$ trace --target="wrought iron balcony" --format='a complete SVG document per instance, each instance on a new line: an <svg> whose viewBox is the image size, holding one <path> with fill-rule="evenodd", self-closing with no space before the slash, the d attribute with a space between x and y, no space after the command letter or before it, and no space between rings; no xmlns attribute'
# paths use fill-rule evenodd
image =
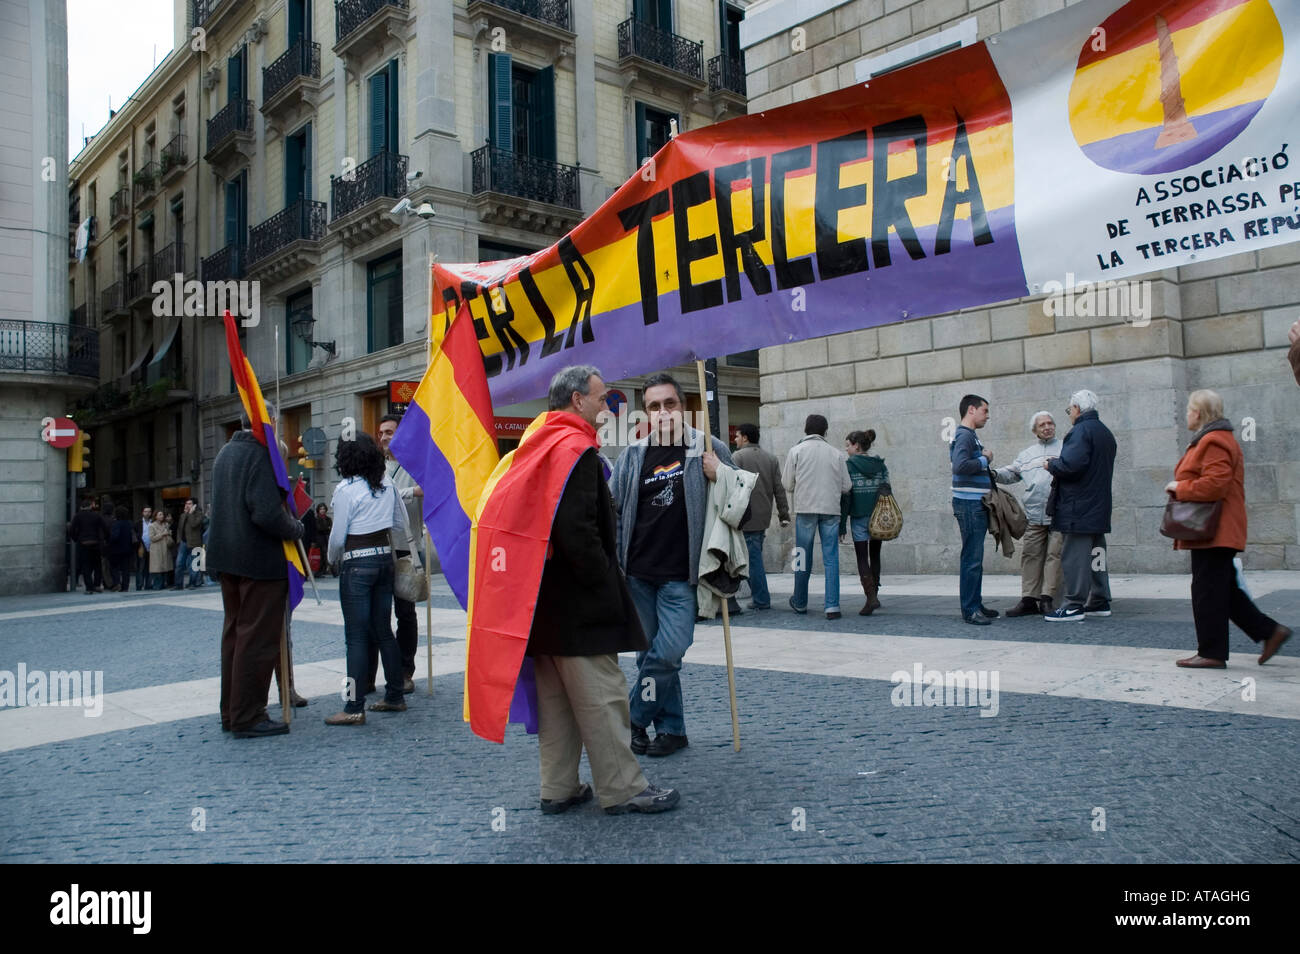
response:
<svg viewBox="0 0 1300 954"><path fill-rule="evenodd" d="M486 13L493 8L530 19L567 32L572 32L571 23L570 0L469 0L467 7L467 15L473 20L481 7ZM519 24L527 28L529 24Z"/></svg>
<svg viewBox="0 0 1300 954"><path fill-rule="evenodd" d="M743 61L724 54L720 54L708 60L708 79L710 92L729 91L742 97L746 96L746 79Z"/></svg>
<svg viewBox="0 0 1300 954"><path fill-rule="evenodd" d="M308 43L301 39L288 49L269 66L263 68L263 111L297 79L320 79L320 43Z"/></svg>
<svg viewBox="0 0 1300 954"><path fill-rule="evenodd" d="M163 148L160 157L160 176L164 182L168 181L188 164L188 153L186 136L182 133L175 136Z"/></svg>
<svg viewBox="0 0 1300 954"><path fill-rule="evenodd" d="M620 60L636 58L682 75L699 83L703 84L703 45L687 39L648 23L631 18L618 25L618 43Z"/></svg>
<svg viewBox="0 0 1300 954"><path fill-rule="evenodd" d="M336 33L336 52L340 52L337 47L358 39L357 34L363 32L363 28L369 27L372 19L378 21L385 8L393 8L388 13L398 13L404 21L409 5L407 0L336 0L335 7Z"/></svg>
<svg viewBox="0 0 1300 954"><path fill-rule="evenodd" d="M115 225L130 214L131 200L129 187L124 186L109 197L110 224Z"/></svg>
<svg viewBox="0 0 1300 954"><path fill-rule="evenodd" d="M190 0L191 16L191 25L195 27L202 26L215 26L214 18L240 5L243 0Z"/></svg>
<svg viewBox="0 0 1300 954"><path fill-rule="evenodd" d="M141 299L148 297L151 293L151 287L153 282L152 267L152 261L146 261L129 271L125 280L124 301L127 306L131 306Z"/></svg>
<svg viewBox="0 0 1300 954"><path fill-rule="evenodd" d="M244 269L246 256L243 244L231 244L210 256L202 258L202 281L207 282L217 282L241 279L244 275Z"/></svg>
<svg viewBox="0 0 1300 954"><path fill-rule="evenodd" d="M99 336L96 330L84 326L10 319L0 319L0 371L17 371L66 374L95 378L99 377Z"/></svg>
<svg viewBox="0 0 1300 954"><path fill-rule="evenodd" d="M212 163L227 152L241 135L251 141L252 129L253 103L242 98L231 102L207 121L207 152L204 156Z"/></svg>
<svg viewBox="0 0 1300 954"><path fill-rule="evenodd" d="M101 308L100 313L105 319L126 312L124 296L125 285L121 280L111 284L102 291L100 300Z"/></svg>
<svg viewBox="0 0 1300 954"><path fill-rule="evenodd" d="M336 222L375 200L381 198L399 199L406 194L406 174L408 166L408 156L384 151L357 166L351 174L351 182L343 177L331 177L332 209L331 223Z"/></svg>
<svg viewBox="0 0 1300 954"><path fill-rule="evenodd" d="M183 242L173 242L155 253L151 262L151 282L164 281L171 281L176 274L186 275L185 247Z"/></svg>
<svg viewBox="0 0 1300 954"><path fill-rule="evenodd" d="M254 265L298 241L318 242L324 237L326 229L327 211L325 203L302 198L249 231L248 265Z"/></svg>
<svg viewBox="0 0 1300 954"><path fill-rule="evenodd" d="M580 208L578 189L578 168L485 145L471 154L472 168L472 191L475 196L489 191L575 210Z"/></svg>
<svg viewBox="0 0 1300 954"><path fill-rule="evenodd" d="M156 191L160 174L160 168L156 162L150 161L135 173L133 177L135 203L139 205Z"/></svg>

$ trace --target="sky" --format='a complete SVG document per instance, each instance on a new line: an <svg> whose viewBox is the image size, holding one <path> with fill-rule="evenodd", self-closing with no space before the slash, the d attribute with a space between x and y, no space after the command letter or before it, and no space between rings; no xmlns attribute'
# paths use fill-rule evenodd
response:
<svg viewBox="0 0 1300 954"><path fill-rule="evenodd" d="M109 107L119 109L170 51L173 43L173 0L67 0L69 80L69 159L75 157L83 147L83 137L97 133L107 123Z"/></svg>

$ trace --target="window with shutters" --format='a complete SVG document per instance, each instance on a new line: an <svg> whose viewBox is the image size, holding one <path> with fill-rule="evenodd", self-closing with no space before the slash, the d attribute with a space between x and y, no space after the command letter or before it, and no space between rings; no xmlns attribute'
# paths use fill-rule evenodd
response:
<svg viewBox="0 0 1300 954"><path fill-rule="evenodd" d="M401 252L399 251L367 264L367 296L368 354L403 343L402 284L402 269Z"/></svg>
<svg viewBox="0 0 1300 954"><path fill-rule="evenodd" d="M381 152L399 153L398 121L398 98L399 86L397 61L393 60L369 79L369 153L371 157Z"/></svg>
<svg viewBox="0 0 1300 954"><path fill-rule="evenodd" d="M312 196L312 174L311 161L312 145L311 124L309 123L296 133L287 137L285 141L285 190L284 203L286 207L301 199L311 200Z"/></svg>
<svg viewBox="0 0 1300 954"><path fill-rule="evenodd" d="M669 141L671 133L671 121L679 119L677 114L664 112L638 102L635 110L637 162L638 167L648 158L652 156Z"/></svg>
<svg viewBox="0 0 1300 954"><path fill-rule="evenodd" d="M535 70L516 64L510 54L489 54L489 142L496 148L551 161L556 161L556 132L554 78L554 67Z"/></svg>
<svg viewBox="0 0 1300 954"><path fill-rule="evenodd" d="M226 246L242 246L246 244L247 224L247 183L248 173L246 169L241 171L225 184L224 236Z"/></svg>

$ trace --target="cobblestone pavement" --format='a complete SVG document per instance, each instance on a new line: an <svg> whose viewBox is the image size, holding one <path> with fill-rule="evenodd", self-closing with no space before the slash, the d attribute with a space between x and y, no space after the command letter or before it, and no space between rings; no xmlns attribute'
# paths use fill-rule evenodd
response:
<svg viewBox="0 0 1300 954"><path fill-rule="evenodd" d="M1300 762L1294 718L1002 691L994 718L974 706L894 705L901 688L883 680L744 668L737 670L743 750L731 749L725 669L688 658L683 676L690 747L667 759L641 759L649 779L682 790L680 809L660 816L606 816L591 804L557 817L537 811L537 740L512 725L503 747L475 738L460 719L460 674L439 675L431 699L423 679L404 714L369 713L366 727L339 729L322 725L338 699L316 695L283 738L241 741L223 734L214 713L0 752L0 860L33 862L396 861L839 861L1284 862L1300 860ZM0 599L0 669L103 669L110 691L216 676L220 616L210 593L107 597L56 595L41 604ZM1110 645L1192 649L1186 599L1116 597L1116 617L1065 627L1027 619L981 629L952 625L951 596L893 595L884 591L887 611L867 619L845 617L837 631L954 638L1014 640L1101 640ZM329 622L329 580L325 606L294 625L297 663L342 656L342 624ZM811 653L826 620L777 610L736 619L738 640L746 627L780 628ZM1259 600L1265 609L1294 626L1300 604L1300 581L1292 574ZM1273 670L1254 666L1249 640L1235 635L1233 667L1262 681ZM454 614L446 613L434 636L454 640ZM13 710L0 712L0 739L19 724ZM774 604L785 604L789 578L774 577ZM1290 644L1276 662L1294 670L1296 649ZM445 588L433 598L441 611L449 610Z"/></svg>

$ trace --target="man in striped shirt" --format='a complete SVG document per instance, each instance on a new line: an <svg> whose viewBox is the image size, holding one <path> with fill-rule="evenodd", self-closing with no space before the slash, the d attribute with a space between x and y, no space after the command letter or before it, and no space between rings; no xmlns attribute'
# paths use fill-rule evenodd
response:
<svg viewBox="0 0 1300 954"><path fill-rule="evenodd" d="M982 566L984 539L988 531L988 516L983 503L992 488L991 470L992 452L984 449L975 431L984 427L990 414L988 401L978 395L968 394L962 398L959 407L961 422L950 445L952 476L953 511L959 527L962 543L960 563L960 599L962 616L965 622L975 625L988 625L999 613L982 605Z"/></svg>

